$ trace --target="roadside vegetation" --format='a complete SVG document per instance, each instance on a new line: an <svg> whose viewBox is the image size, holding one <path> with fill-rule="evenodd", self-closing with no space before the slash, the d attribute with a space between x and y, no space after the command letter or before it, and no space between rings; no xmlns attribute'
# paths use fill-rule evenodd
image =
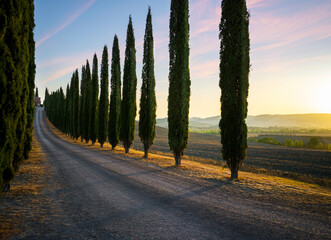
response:
<svg viewBox="0 0 331 240"><path fill-rule="evenodd" d="M275 137L268 137L256 138L252 137L248 139L250 140L248 141L261 143L268 144L282 146L290 147L301 148L318 149L331 150L331 144L327 144L323 145L323 143L319 141L318 137L310 137L309 141L305 144L304 144L303 140L293 140L290 138L286 138L285 142L283 143L280 142L275 139Z"/></svg>

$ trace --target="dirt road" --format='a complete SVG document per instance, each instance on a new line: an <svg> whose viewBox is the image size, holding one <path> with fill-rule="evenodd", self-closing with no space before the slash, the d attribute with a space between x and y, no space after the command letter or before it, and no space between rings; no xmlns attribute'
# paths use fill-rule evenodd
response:
<svg viewBox="0 0 331 240"><path fill-rule="evenodd" d="M231 183L218 183L192 179L171 174L164 170L129 159L124 159L112 154L93 151L65 141L54 134L45 120L44 112L40 108L36 110L35 129L35 136L40 143L47 157L48 164L54 168L53 177L60 187L48 193L52 203L52 211L47 221L39 227L37 237L35 230L25 234L23 238L35 238L40 239L53 238L62 239L66 238L81 239L290 239L328 239L331 235L329 224L330 217L324 213L311 213L306 210L297 210L274 203L238 196L234 193L224 190L223 185L231 185Z"/></svg>

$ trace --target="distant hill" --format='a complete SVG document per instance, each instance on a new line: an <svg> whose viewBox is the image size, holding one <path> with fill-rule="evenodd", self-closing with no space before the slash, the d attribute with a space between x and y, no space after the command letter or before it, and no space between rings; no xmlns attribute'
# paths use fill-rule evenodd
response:
<svg viewBox="0 0 331 240"><path fill-rule="evenodd" d="M247 125L250 127L277 127L300 128L322 128L331 129L331 114L292 114L290 115L268 115L248 116L247 121ZM214 116L216 117L203 118L193 117L189 119L189 126L191 130L202 130L217 129L219 124L220 116ZM168 128L167 118L162 118L157 120L157 126Z"/></svg>

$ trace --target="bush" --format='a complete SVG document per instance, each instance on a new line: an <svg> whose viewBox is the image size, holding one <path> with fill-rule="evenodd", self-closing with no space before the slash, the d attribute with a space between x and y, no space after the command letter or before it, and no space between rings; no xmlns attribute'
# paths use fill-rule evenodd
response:
<svg viewBox="0 0 331 240"><path fill-rule="evenodd" d="M262 143L274 145L279 145L280 147L281 143L275 140L275 138L267 137L265 137L257 140L259 141L257 142Z"/></svg>
<svg viewBox="0 0 331 240"><path fill-rule="evenodd" d="M292 141L294 140L288 139L286 139L285 144L285 146L292 147L296 146L294 145L296 144Z"/></svg>
<svg viewBox="0 0 331 240"><path fill-rule="evenodd" d="M307 148L315 148L319 149L323 148L323 144L319 141L317 137L311 137L309 141L306 145Z"/></svg>
<svg viewBox="0 0 331 240"><path fill-rule="evenodd" d="M302 140L295 140L294 146L297 147L303 147L303 145L304 145Z"/></svg>
<svg viewBox="0 0 331 240"><path fill-rule="evenodd" d="M253 138L249 138L249 141L256 142L258 142L258 139L251 137Z"/></svg>
<svg viewBox="0 0 331 240"><path fill-rule="evenodd" d="M327 150L331 150L331 144L325 144L324 148Z"/></svg>

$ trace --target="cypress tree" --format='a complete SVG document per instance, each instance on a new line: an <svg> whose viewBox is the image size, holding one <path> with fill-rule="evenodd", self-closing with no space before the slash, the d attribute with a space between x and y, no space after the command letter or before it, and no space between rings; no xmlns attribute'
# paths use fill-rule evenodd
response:
<svg viewBox="0 0 331 240"><path fill-rule="evenodd" d="M84 138L87 144L90 138L89 129L90 108L90 93L91 79L91 75L90 68L88 60L86 60L85 71L84 78L85 76L84 100L83 98L84 103L83 108L84 113L83 116L83 123L82 121L83 126L82 126Z"/></svg>
<svg viewBox="0 0 331 240"><path fill-rule="evenodd" d="M116 36L115 34L113 42L112 54L111 73L111 92L110 101L109 114L108 137L109 141L112 146L113 150L119 142L120 119L121 94L121 76L120 57L120 53L117 34Z"/></svg>
<svg viewBox="0 0 331 240"><path fill-rule="evenodd" d="M8 191L10 186L10 182L13 178L20 163L28 153L28 148L25 152L26 141L30 141L27 132L32 131L28 128L28 108L30 94L29 75L29 67L32 57L32 46L31 35L33 39L34 18L33 13L33 1L7 0L9 1L0 1L0 87L1 91L0 114L0 135L3 136L0 140L0 188L4 191Z"/></svg>
<svg viewBox="0 0 331 240"><path fill-rule="evenodd" d="M35 96L38 97L39 97L38 90L38 88L36 88Z"/></svg>
<svg viewBox="0 0 331 240"><path fill-rule="evenodd" d="M134 139L135 126L136 108L136 88L137 84L136 69L136 55L135 42L131 16L130 15L129 22L127 32L126 46L124 67L123 82L123 98L121 104L121 112L120 135L120 139L123 144L125 149L125 153L128 153L131 145Z"/></svg>
<svg viewBox="0 0 331 240"><path fill-rule="evenodd" d="M48 107L47 106L49 98L49 92L46 86L45 93L44 108L45 113L46 111L46 115L50 115L48 113ZM68 86L69 88L69 85Z"/></svg>
<svg viewBox="0 0 331 240"><path fill-rule="evenodd" d="M69 130L69 136L72 137L74 136L74 132L73 128L74 122L74 109L73 105L74 87L74 80L75 76L74 72L71 78L69 92L69 111L70 115Z"/></svg>
<svg viewBox="0 0 331 240"><path fill-rule="evenodd" d="M71 117L70 119L71 114L70 107L70 87L68 83L67 85L66 91L65 104L65 133L68 134L69 134L70 128L70 121Z"/></svg>
<svg viewBox="0 0 331 240"><path fill-rule="evenodd" d="M98 92L99 91L98 80L98 61L97 56L98 55L94 54L92 72L92 78L90 90L90 113L89 124L90 138L92 142L92 145L94 145L96 141L97 135L96 127L97 128L96 124L97 124L96 118L97 114Z"/></svg>
<svg viewBox="0 0 331 240"><path fill-rule="evenodd" d="M221 40L220 51L220 80L219 85L221 89L221 117L220 124L221 134L222 152L223 158L227 163L231 171L231 179L238 179L238 171L243 162L246 157L247 147L247 126L245 120L247 116L247 102L249 82L249 76L250 60L249 53L250 49L249 32L249 13L248 13L245 0L238 0L234 1L228 0L222 0L222 15L219 28L220 32L219 36Z"/></svg>
<svg viewBox="0 0 331 240"><path fill-rule="evenodd" d="M58 119L59 129L63 132L64 132L65 120L64 118L65 114L65 110L64 105L65 107L65 102L64 93L62 87L60 87L58 94L58 109L57 113L59 117Z"/></svg>
<svg viewBox="0 0 331 240"><path fill-rule="evenodd" d="M29 54L30 60L29 58L28 77L28 81L29 95L27 103L27 123L25 137L24 146L24 150L23 154L25 159L27 159L32 147L33 126L34 116L34 92L33 92L35 85L35 73L36 69L35 60L35 46L34 35L33 30L35 26L34 19L34 2L33 0L29 0L29 40L28 38L29 44Z"/></svg>
<svg viewBox="0 0 331 240"><path fill-rule="evenodd" d="M169 59L169 84L168 107L168 141L170 148L174 154L176 165L181 165L181 157L183 154L188 142L189 105L190 95L190 84L189 61L189 14L188 12L189 4L188 0L171 0L170 27Z"/></svg>
<svg viewBox="0 0 331 240"><path fill-rule="evenodd" d="M20 53L19 48L19 29L18 27L20 23L19 10L15 13L13 5L16 1L0 1L0 87L1 91L0 112L0 135L5 137L1 137L0 142L0 190L7 191L9 190L9 182L14 176L14 170L12 166L13 155L16 146L15 141L16 135L15 131L20 114L20 95L21 89L20 76L18 71L15 67L15 56L15 52Z"/></svg>
<svg viewBox="0 0 331 240"><path fill-rule="evenodd" d="M73 75L73 82L72 97L73 109L72 107L73 113L73 138L78 139L79 135L79 79L78 70L77 68Z"/></svg>
<svg viewBox="0 0 331 240"><path fill-rule="evenodd" d="M18 46L20 48L18 56L15 56L16 68L19 72L20 76L21 89L20 98L20 102L21 114L19 118L18 123L16 127L16 149L15 149L13 162L12 164L15 171L17 171L20 164L24 158L24 152L27 122L27 105L29 94L28 76L28 72L30 60L29 37L29 21L30 17L29 8L29 1L23 1L19 3L21 12L19 17L21 18L20 25L20 32Z"/></svg>
<svg viewBox="0 0 331 240"><path fill-rule="evenodd" d="M145 158L149 157L148 156L149 147L153 144L155 136L156 110L155 84L154 63L154 47L152 25L151 11L149 7L146 22L146 26L144 40L144 54L143 58L142 81L140 105L139 134L140 138L144 145Z"/></svg>
<svg viewBox="0 0 331 240"><path fill-rule="evenodd" d="M81 81L80 90L81 90L80 94L80 98L79 105L80 103L79 111L79 115L80 129L81 142L83 142L84 134L83 135L84 130L83 121L85 112L84 107L85 90L86 86L85 70L85 66L82 66Z"/></svg>
<svg viewBox="0 0 331 240"><path fill-rule="evenodd" d="M109 92L108 87L109 89L109 75L108 50L107 46L105 44L102 56L101 69L101 85L100 98L98 108L98 141L102 149L104 143L107 139L108 127L108 113L109 97L108 99Z"/></svg>

